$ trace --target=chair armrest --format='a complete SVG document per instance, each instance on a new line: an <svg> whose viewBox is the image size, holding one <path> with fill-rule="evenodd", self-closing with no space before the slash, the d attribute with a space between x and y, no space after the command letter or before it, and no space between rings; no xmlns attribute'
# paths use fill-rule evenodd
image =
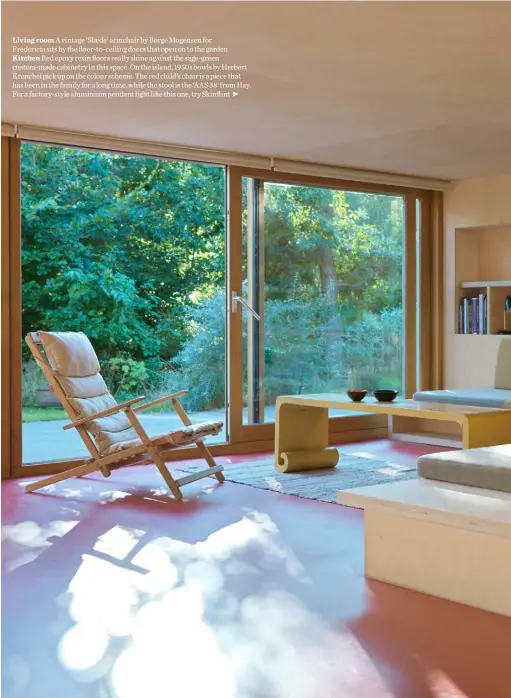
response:
<svg viewBox="0 0 511 698"><path fill-rule="evenodd" d="M63 427L64 430L84 425L94 420L114 414L120 411L129 409L132 405L145 399L144 395L139 397L134 398L92 415L75 421Z"/></svg>
<svg viewBox="0 0 511 698"><path fill-rule="evenodd" d="M175 393L162 397L139 406L133 409L134 412L138 412L165 402L176 399L178 397L188 393L188 390L182 390Z"/></svg>

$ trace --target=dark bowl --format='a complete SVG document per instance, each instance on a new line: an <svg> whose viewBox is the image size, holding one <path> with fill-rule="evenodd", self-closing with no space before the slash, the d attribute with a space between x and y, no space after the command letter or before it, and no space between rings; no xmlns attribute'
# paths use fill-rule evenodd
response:
<svg viewBox="0 0 511 698"><path fill-rule="evenodd" d="M395 399L399 392L395 390L387 390L381 389L383 390L377 390L373 392L374 396L378 401L383 402L391 402Z"/></svg>
<svg viewBox="0 0 511 698"><path fill-rule="evenodd" d="M359 402L363 400L367 393L367 390L346 390L347 394L351 400L355 402Z"/></svg>

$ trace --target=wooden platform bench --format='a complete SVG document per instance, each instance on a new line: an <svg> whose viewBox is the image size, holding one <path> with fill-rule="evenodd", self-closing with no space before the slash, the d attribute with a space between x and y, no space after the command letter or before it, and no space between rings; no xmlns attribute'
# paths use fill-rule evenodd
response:
<svg viewBox="0 0 511 698"><path fill-rule="evenodd" d="M371 578L511 617L511 493L477 488L418 478L413 480L340 491L337 498L340 504L363 509L365 521L365 575Z"/></svg>

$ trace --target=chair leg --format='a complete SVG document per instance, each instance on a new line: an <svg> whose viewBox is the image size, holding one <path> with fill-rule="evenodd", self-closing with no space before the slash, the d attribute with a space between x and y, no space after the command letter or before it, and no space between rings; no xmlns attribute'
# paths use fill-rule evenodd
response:
<svg viewBox="0 0 511 698"><path fill-rule="evenodd" d="M178 399L175 397L172 401L174 408L185 426L191 426L192 422ZM202 441L195 443L204 458L210 467L215 467L216 463L209 450L204 443ZM222 472L217 472L215 476L219 482L224 482L225 478Z"/></svg>
<svg viewBox="0 0 511 698"><path fill-rule="evenodd" d="M155 464L163 478L165 482L176 499L178 500L182 499L182 493L178 485L170 473L165 463L156 450L154 448L154 453L150 453L153 459Z"/></svg>
<svg viewBox="0 0 511 698"><path fill-rule="evenodd" d="M73 477L77 477L92 473L98 469L97 463L87 463L72 469L29 484L25 488L26 493L31 492Z"/></svg>
<svg viewBox="0 0 511 698"><path fill-rule="evenodd" d="M212 455L206 445L201 441L196 444L196 445L199 450L209 466L214 467L217 465ZM222 472L216 472L215 476L219 482L224 482L225 478Z"/></svg>
<svg viewBox="0 0 511 698"><path fill-rule="evenodd" d="M174 496L178 500L182 498L182 494L178 485L168 470L163 460L160 456L158 451L153 445L145 430L137 417L129 407L126 411L126 415L137 434L140 439L146 447L148 455L149 455L158 469L168 487Z"/></svg>

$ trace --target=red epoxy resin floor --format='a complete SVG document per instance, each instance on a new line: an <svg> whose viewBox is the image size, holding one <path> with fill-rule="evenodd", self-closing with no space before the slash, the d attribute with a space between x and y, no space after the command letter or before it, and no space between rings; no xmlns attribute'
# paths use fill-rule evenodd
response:
<svg viewBox="0 0 511 698"><path fill-rule="evenodd" d="M505 618L363 578L363 512L227 482L220 485L209 479L185 487L185 501L177 502L168 497L155 467L137 467L115 472L108 480L95 476L58 484L49 492L24 495L22 480L3 483L2 696L10 698L300 698L511 698L511 620ZM427 447L378 441L341 446L344 452L369 453L380 459L411 464Z"/></svg>

